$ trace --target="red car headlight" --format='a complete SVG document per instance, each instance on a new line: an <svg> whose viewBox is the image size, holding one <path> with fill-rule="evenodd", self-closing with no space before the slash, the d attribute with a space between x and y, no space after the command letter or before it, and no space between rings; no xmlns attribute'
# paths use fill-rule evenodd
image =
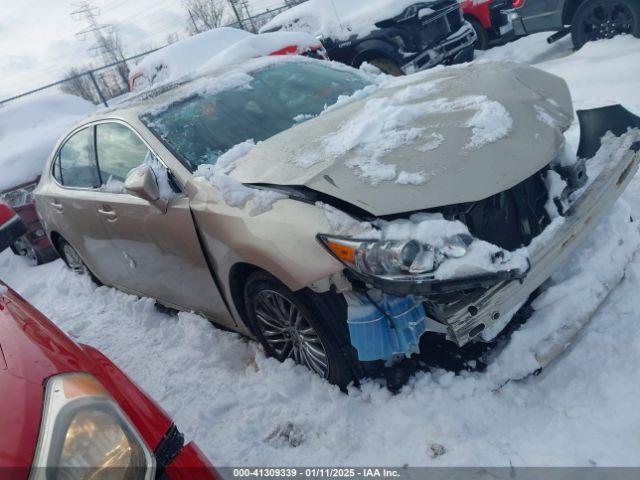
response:
<svg viewBox="0 0 640 480"><path fill-rule="evenodd" d="M155 478L155 458L135 428L118 405L100 383L90 375L82 373L57 375L47 381L44 410L39 438L30 479L74 479L145 480Z"/></svg>

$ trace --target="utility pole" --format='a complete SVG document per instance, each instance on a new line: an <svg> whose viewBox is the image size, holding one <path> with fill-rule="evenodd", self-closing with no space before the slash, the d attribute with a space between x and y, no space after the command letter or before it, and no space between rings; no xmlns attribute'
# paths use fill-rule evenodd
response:
<svg viewBox="0 0 640 480"><path fill-rule="evenodd" d="M228 0L230 5L231 5L232 9L240 27L242 29L246 30L243 23L241 14L237 7L236 2L237 4L237 0Z"/></svg>
<svg viewBox="0 0 640 480"><path fill-rule="evenodd" d="M129 69L124 60L124 56L117 35L113 26L109 24L103 24L98 21L98 17L100 14L100 9L93 4L93 0L83 0L79 2L71 5L76 8L71 12L71 16L74 21L85 21L88 26L76 33L76 37L81 41L85 41L90 35L94 37L94 42L88 49L89 55L94 56L101 55L107 63L113 63L122 62L116 66L117 73L123 85L128 86ZM99 95L102 99L105 96L99 91Z"/></svg>
<svg viewBox="0 0 640 480"><path fill-rule="evenodd" d="M247 0L227 0L231 6L235 16L239 24L240 28L257 33L257 28L251 15L249 11L248 4ZM248 20L251 25L250 29L245 27L244 20Z"/></svg>

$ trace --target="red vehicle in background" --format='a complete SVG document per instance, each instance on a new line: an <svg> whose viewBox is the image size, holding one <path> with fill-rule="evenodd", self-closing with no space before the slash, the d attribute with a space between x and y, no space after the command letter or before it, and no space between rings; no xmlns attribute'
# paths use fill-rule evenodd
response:
<svg viewBox="0 0 640 480"><path fill-rule="evenodd" d="M1 251L12 246L16 238L23 236L26 232L26 226L22 220L10 206L0 201L0 251Z"/></svg>
<svg viewBox="0 0 640 480"><path fill-rule="evenodd" d="M46 263L58 257L57 252L49 241L43 229L36 211L33 201L32 193L37 185L38 179L34 181L15 186L8 190L0 191L0 200L7 204L17 213L24 223L26 230L23 235L15 238L10 247L14 254L24 256L28 258L35 265Z"/></svg>
<svg viewBox="0 0 640 480"><path fill-rule="evenodd" d="M506 12L514 8L514 0L461 0L460 5L463 11L464 17L473 27L476 33L477 37L475 48L481 50L485 50L491 46L503 43L515 38L512 23L509 16Z"/></svg>
<svg viewBox="0 0 640 480"><path fill-rule="evenodd" d="M194 479L216 480L221 478L205 456L193 442L184 445L184 438L164 411L156 404L114 364L96 349L75 343L38 311L0 281L0 393L2 400L0 415L0 470L3 480L76 479L144 480L161 479Z"/></svg>

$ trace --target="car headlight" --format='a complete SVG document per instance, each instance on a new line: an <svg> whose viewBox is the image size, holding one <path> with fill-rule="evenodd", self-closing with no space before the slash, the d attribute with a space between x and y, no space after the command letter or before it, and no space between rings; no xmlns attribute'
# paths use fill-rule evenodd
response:
<svg viewBox="0 0 640 480"><path fill-rule="evenodd" d="M468 235L460 234L443 239L440 245L436 246L420 243L414 240L405 241L356 239L323 235L318 236L319 240L331 254L351 270L361 275L379 277L389 279L410 276L430 276L448 258L460 258L466 255L469 246L474 239Z"/></svg>
<svg viewBox="0 0 640 480"><path fill-rule="evenodd" d="M73 479L145 480L152 479L155 473L155 459L137 431L117 404L99 382L93 376L83 373L57 375L47 381L43 417L30 480Z"/></svg>

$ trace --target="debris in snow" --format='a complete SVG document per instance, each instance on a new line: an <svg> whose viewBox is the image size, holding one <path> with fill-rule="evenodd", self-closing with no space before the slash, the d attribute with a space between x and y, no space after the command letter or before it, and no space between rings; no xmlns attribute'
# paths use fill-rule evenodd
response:
<svg viewBox="0 0 640 480"><path fill-rule="evenodd" d="M446 452L446 448L442 445L438 443L432 443L430 446L430 455L432 458L436 458L445 454Z"/></svg>
<svg viewBox="0 0 640 480"><path fill-rule="evenodd" d="M413 173L404 171L401 171L396 180L396 183L406 185L423 185L427 182L425 174L422 172L417 172Z"/></svg>
<svg viewBox="0 0 640 480"><path fill-rule="evenodd" d="M287 195L271 190L247 187L227 174L228 170L237 159L247 154L255 145L253 140L248 140L233 147L218 158L216 165L204 164L200 165L194 174L204 178L217 188L222 195L224 202L229 206L243 209L251 200L250 216L255 216L270 210L275 203L279 200L287 198Z"/></svg>
<svg viewBox="0 0 640 480"><path fill-rule="evenodd" d="M304 440L304 431L298 426L289 422L278 426L270 433L266 439L266 441L273 443L286 445L295 448L301 445Z"/></svg>

